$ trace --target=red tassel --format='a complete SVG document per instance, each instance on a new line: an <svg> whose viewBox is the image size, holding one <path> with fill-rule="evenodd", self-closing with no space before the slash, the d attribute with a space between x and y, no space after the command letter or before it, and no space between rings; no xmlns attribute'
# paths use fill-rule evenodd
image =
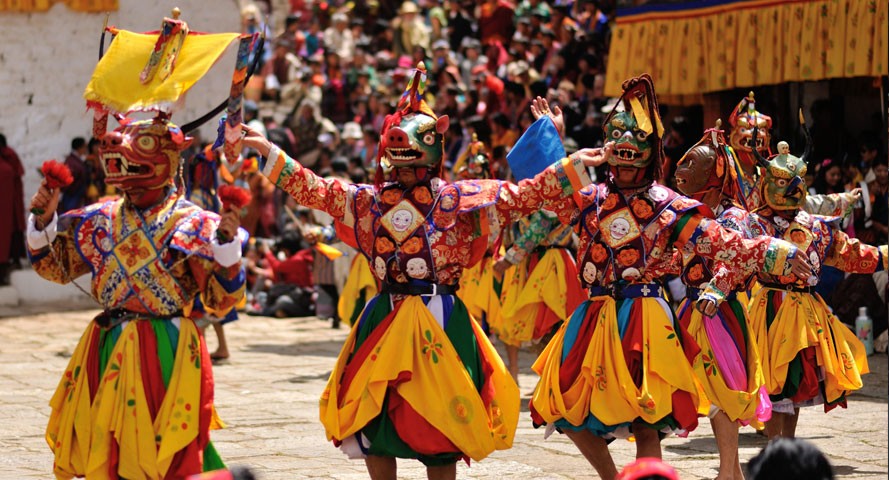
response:
<svg viewBox="0 0 889 480"><path fill-rule="evenodd" d="M40 170L44 177L46 185L50 189L62 188L70 185L73 181L73 176L69 168L64 163L53 160L49 160L44 162Z"/></svg>
<svg viewBox="0 0 889 480"><path fill-rule="evenodd" d="M251 201L251 192L243 188L231 185L223 185L218 190L218 194L223 206L223 209L227 210L231 209L237 211L247 206Z"/></svg>

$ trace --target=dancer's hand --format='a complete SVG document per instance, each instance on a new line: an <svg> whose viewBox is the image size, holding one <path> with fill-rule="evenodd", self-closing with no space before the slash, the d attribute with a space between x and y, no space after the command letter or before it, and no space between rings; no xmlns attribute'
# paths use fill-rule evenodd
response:
<svg viewBox="0 0 889 480"><path fill-rule="evenodd" d="M850 191L853 199L853 204L857 203L862 197L862 192L861 188L855 188Z"/></svg>
<svg viewBox="0 0 889 480"><path fill-rule="evenodd" d="M587 148L581 149L571 155L570 158L575 159L580 159L586 167L597 167L607 162L608 158L611 156L613 148L613 143L609 142L602 148Z"/></svg>
<svg viewBox="0 0 889 480"><path fill-rule="evenodd" d="M697 302L696 305L697 310L707 317L712 317L716 313L717 309L717 305L713 300L707 299L702 299Z"/></svg>
<svg viewBox="0 0 889 480"><path fill-rule="evenodd" d="M512 265L505 257L499 260L494 264L493 268L495 273L498 277L502 277L507 269Z"/></svg>
<svg viewBox="0 0 889 480"><path fill-rule="evenodd" d="M40 186L38 190L31 199L30 211L34 213L38 221L36 226L38 230L42 230L44 226L51 221L58 207L61 192L61 188L49 189L44 181Z"/></svg>
<svg viewBox="0 0 889 480"><path fill-rule="evenodd" d="M240 225L240 217L239 213L230 209L222 212L220 222L217 228L217 232L220 237L219 239L220 243L227 243L237 238L238 229Z"/></svg>
<svg viewBox="0 0 889 480"><path fill-rule="evenodd" d="M532 114L536 120L544 116L551 117L559 132L560 137L564 138L565 134L565 129L563 113L559 106L554 106L551 110L546 99L538 96L531 103L531 110Z"/></svg>
<svg viewBox="0 0 889 480"><path fill-rule="evenodd" d="M787 260L791 268L791 273L801 280L806 281L810 281L810 278L815 276L814 269L800 249L797 253L793 258Z"/></svg>
<svg viewBox="0 0 889 480"><path fill-rule="evenodd" d="M241 127L245 135L243 139L243 146L256 150L262 157L267 158L273 144L260 133L243 123Z"/></svg>

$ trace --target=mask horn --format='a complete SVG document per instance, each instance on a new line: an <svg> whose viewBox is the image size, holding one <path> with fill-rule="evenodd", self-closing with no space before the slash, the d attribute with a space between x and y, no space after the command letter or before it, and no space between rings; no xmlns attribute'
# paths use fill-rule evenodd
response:
<svg viewBox="0 0 889 480"><path fill-rule="evenodd" d="M751 142L754 146L752 149L753 154L756 159L758 164L765 168L769 166L768 162L760 153L757 148L754 147L757 145L758 127L754 127L752 135L752 142Z"/></svg>
<svg viewBox="0 0 889 480"><path fill-rule="evenodd" d="M810 131L806 124L802 109L800 107L799 113L799 117L800 123L804 133L806 142L804 152L800 158L804 164L807 164L809 158L812 150L812 145L813 143Z"/></svg>

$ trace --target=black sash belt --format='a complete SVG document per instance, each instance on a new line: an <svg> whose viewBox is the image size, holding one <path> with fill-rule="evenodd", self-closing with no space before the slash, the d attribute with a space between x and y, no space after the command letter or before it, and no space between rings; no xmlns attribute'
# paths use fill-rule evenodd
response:
<svg viewBox="0 0 889 480"><path fill-rule="evenodd" d="M142 312L134 312L123 309L110 309L104 311L95 317L94 320L100 327L107 328L113 327L125 321L140 318L145 318L167 320L183 316L182 311L167 315L160 315Z"/></svg>
<svg viewBox="0 0 889 480"><path fill-rule="evenodd" d="M426 284L383 283L382 293L409 295L430 296L455 294L460 285Z"/></svg>
<svg viewBox="0 0 889 480"><path fill-rule="evenodd" d="M794 284L778 284L766 283L760 282L762 287L776 290L780 290L798 292L802 293L815 294L815 287L809 286L804 287L798 286Z"/></svg>

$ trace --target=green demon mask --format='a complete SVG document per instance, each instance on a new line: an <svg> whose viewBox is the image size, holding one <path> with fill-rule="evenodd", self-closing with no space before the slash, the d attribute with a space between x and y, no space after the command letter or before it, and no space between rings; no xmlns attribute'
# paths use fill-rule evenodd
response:
<svg viewBox="0 0 889 480"><path fill-rule="evenodd" d="M606 141L614 142L613 154L609 158L608 163L614 167L631 167L643 169L650 164L653 147L649 139L650 135L638 127L636 118L628 111L616 113L606 125Z"/></svg>
<svg viewBox="0 0 889 480"><path fill-rule="evenodd" d="M402 115L398 124L390 126L383 134L381 140L381 159L394 168L411 167L432 167L440 164L443 157L444 147L444 134L449 128L449 118L445 115L437 119L424 113L416 112Z"/></svg>
<svg viewBox="0 0 889 480"><path fill-rule="evenodd" d="M805 203L807 192L804 178L807 168L805 159L810 151L811 140L807 129L803 125L807 139L807 145L806 150L802 157L797 157L789 153L789 149L783 141L779 145L780 153L766 160L755 149L753 152L761 168L762 176L760 183L761 194L768 206L772 209L778 211L788 211L799 210ZM754 142L757 137L758 129L754 129L753 136Z"/></svg>

